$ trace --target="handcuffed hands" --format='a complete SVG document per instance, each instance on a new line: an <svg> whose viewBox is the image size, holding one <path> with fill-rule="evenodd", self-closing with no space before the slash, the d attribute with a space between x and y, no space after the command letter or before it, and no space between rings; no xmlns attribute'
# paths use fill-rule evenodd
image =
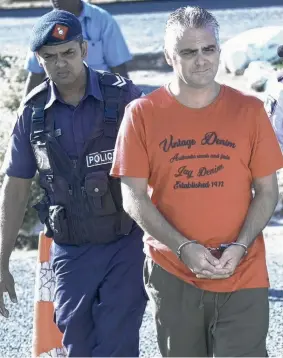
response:
<svg viewBox="0 0 283 358"><path fill-rule="evenodd" d="M215 258L208 249L201 245L196 243L192 243L183 247L181 255L182 260L190 269L194 274L195 272L197 278L212 279L224 279L232 276L235 270L242 258L245 252L244 248L240 246L230 246L226 249L224 251L222 255L219 259Z"/></svg>

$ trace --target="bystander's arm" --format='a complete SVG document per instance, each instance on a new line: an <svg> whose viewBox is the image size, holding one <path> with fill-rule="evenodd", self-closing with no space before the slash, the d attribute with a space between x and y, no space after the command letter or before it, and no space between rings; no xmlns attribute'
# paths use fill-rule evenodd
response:
<svg viewBox="0 0 283 358"><path fill-rule="evenodd" d="M128 72L127 71L127 67L125 63L122 64L114 67L111 67L111 72L113 73L117 73L123 77L128 78L129 78Z"/></svg>

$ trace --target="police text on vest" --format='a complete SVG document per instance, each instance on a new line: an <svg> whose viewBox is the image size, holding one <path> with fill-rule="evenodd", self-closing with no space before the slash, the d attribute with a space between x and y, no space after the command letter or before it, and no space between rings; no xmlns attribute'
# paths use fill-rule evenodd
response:
<svg viewBox="0 0 283 358"><path fill-rule="evenodd" d="M101 165L111 164L113 160L113 157L114 149L110 149L112 150L109 150L93 153L86 156L87 167L91 167Z"/></svg>

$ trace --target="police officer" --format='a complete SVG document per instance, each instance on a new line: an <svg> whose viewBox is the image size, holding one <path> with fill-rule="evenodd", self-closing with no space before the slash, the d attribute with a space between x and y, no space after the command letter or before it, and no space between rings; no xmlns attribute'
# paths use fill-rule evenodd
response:
<svg viewBox="0 0 283 358"><path fill-rule="evenodd" d="M283 71L279 71L274 73L274 75L269 79L267 83L265 103L264 104L266 111L269 117L275 131L278 140L281 146L283 145ZM279 57L283 58L283 46L280 46L277 51Z"/></svg>
<svg viewBox="0 0 283 358"><path fill-rule="evenodd" d="M268 116L270 120L282 150L283 146L283 71L281 70L273 73L267 82L266 89L266 94L264 102L264 106ZM273 217L282 218L283 206L283 199L281 195L278 204ZM277 53L279 57L283 58L283 46L278 46Z"/></svg>
<svg viewBox="0 0 283 358"><path fill-rule="evenodd" d="M87 43L83 40L81 23L72 13L61 10L53 10L40 18L33 29L30 46L48 77L42 84L35 88L25 100L12 133L3 168L5 175L1 193L0 220L0 313L7 318L9 314L3 302L3 293L7 291L12 301L17 302L13 278L9 270L9 260L24 214L32 179L38 169L41 187L46 191L43 198L36 206L41 220L46 226L46 235L53 238L53 269L56 277L55 302L55 321L63 335L63 342L69 356L83 357L98 356L138 356L139 332L146 301L142 279L143 254L142 231L123 210L120 188L120 181L109 176L117 130L126 105L132 100L140 96L141 92L131 81L111 73L94 71L87 67L83 60L87 54Z"/></svg>
<svg viewBox="0 0 283 358"><path fill-rule="evenodd" d="M127 68L126 63L132 59L131 55L119 26L113 17L105 10L95 5L90 4L83 0L50 0L51 4L54 9L59 9L68 11L77 16L82 26L83 39L88 42L88 53L85 60L89 67L99 70L103 70L110 71L114 73L119 73L121 76L128 77ZM24 97L35 87L42 82L45 76L44 70L37 60L36 55L31 50L27 55L25 68L29 73L25 86Z"/></svg>

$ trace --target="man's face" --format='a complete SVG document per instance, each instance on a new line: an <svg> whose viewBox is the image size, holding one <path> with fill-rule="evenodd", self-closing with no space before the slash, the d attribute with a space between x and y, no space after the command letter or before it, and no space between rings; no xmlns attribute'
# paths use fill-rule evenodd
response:
<svg viewBox="0 0 283 358"><path fill-rule="evenodd" d="M57 84L62 85L68 85L74 83L81 74L84 67L83 60L87 53L87 43L84 41L82 45L77 41L71 41L66 43L58 45L50 46L43 46L36 55L40 64L44 69L49 78Z"/></svg>
<svg viewBox="0 0 283 358"><path fill-rule="evenodd" d="M56 9L68 11L72 13L76 12L81 3L81 0L51 0L52 6Z"/></svg>
<svg viewBox="0 0 283 358"><path fill-rule="evenodd" d="M172 46L165 53L166 58L169 65L172 66L175 74L183 83L192 88L204 88L210 86L213 82L219 67L220 50L214 31L211 27L197 29L191 28L184 29L184 30L180 38L173 40L169 46Z"/></svg>

